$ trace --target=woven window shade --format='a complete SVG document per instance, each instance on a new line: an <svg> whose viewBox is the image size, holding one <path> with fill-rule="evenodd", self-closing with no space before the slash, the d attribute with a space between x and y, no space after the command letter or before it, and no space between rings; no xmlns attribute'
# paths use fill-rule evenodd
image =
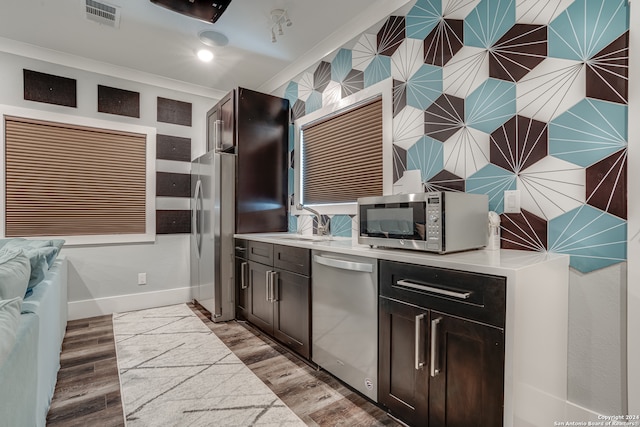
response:
<svg viewBox="0 0 640 427"><path fill-rule="evenodd" d="M146 166L146 135L5 116L6 221L4 234L8 237L137 234L145 234Z"/></svg>
<svg viewBox="0 0 640 427"><path fill-rule="evenodd" d="M360 197L383 195L382 134L382 97L375 100L320 122L314 123L303 129L303 173L304 203L309 204L346 203L353 202Z"/></svg>

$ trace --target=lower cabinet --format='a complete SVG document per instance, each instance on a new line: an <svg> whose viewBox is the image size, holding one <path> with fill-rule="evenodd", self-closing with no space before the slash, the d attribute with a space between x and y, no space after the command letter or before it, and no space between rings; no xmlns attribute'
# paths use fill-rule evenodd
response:
<svg viewBox="0 0 640 427"><path fill-rule="evenodd" d="M248 258L245 276L247 297L247 320L305 358L310 358L310 308L311 304L310 253L308 249L250 241L248 245Z"/></svg>
<svg viewBox="0 0 640 427"><path fill-rule="evenodd" d="M247 320L249 308L248 275L247 245L247 241L243 239L235 239L235 290L236 318L242 320Z"/></svg>
<svg viewBox="0 0 640 427"><path fill-rule="evenodd" d="M378 397L379 403L386 407L390 413L412 426L427 425L429 410L429 372L423 364L416 369L416 363L424 363L424 359L428 354L429 330L423 330L421 338L416 336L416 329L422 324L429 322L429 311L415 306L384 298L380 298L379 313L379 382Z"/></svg>
<svg viewBox="0 0 640 427"><path fill-rule="evenodd" d="M502 427L504 423L504 391L505 347L504 330L506 307L506 281L504 277L386 261L382 260L379 265L380 279L379 318L379 401L390 413L411 426L438 427Z"/></svg>
<svg viewBox="0 0 640 427"><path fill-rule="evenodd" d="M379 400L391 413L411 426L448 427L490 427L503 425L504 337L501 329L455 317L409 304L381 297L380 302L379 344L380 378Z"/></svg>

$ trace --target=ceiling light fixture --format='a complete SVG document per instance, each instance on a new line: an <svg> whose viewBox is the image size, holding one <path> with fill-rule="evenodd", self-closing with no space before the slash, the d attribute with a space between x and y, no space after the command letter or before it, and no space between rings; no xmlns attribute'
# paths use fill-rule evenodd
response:
<svg viewBox="0 0 640 427"><path fill-rule="evenodd" d="M271 11L272 26L271 27L271 40L273 43L277 42L276 33L276 28L279 36L284 35L283 28L283 24L288 27L292 26L292 22L289 17L286 10L280 9L275 9Z"/></svg>
<svg viewBox="0 0 640 427"><path fill-rule="evenodd" d="M200 60L204 62L210 62L213 58L214 56L212 52L208 50L204 49L200 49L199 51L198 49L197 55Z"/></svg>

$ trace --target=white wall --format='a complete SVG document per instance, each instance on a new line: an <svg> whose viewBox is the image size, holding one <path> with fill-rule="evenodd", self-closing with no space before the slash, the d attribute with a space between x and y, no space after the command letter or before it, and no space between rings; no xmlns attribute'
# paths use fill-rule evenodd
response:
<svg viewBox="0 0 640 427"><path fill-rule="evenodd" d="M626 413L626 263L621 263L587 274L583 274L574 270L570 270L569 301L568 372L568 401L597 413L615 415Z"/></svg>
<svg viewBox="0 0 640 427"><path fill-rule="evenodd" d="M172 90L172 85L182 89L185 85L167 81L162 86L158 86L158 77L136 73L131 80L55 64L0 51L0 104L70 115L152 127L156 128L157 133L189 138L192 142L192 158L205 151L205 112L215 104L214 97L194 95L200 93L208 94L206 88L193 88L190 94L182 90ZM157 235L155 243L121 244L94 246L64 247L62 253L67 256L69 263L69 303L71 319L185 301L190 298L189 285L189 235ZM23 100L22 68L77 79L77 109L28 101ZM140 92L140 118L125 117L97 112L97 84ZM158 96L192 103L192 127L156 122L156 100ZM188 164L184 162L156 161L157 171L188 173ZM188 209L188 199L165 200L159 197L156 204L159 209ZM138 272L147 272L147 286L136 285ZM144 83L145 80L153 81L154 85ZM109 67L105 64L105 72L110 72Z"/></svg>

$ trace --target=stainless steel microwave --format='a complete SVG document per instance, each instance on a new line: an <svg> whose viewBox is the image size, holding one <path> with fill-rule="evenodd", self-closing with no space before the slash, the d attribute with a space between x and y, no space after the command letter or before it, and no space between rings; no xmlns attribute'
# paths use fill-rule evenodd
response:
<svg viewBox="0 0 640 427"><path fill-rule="evenodd" d="M488 196L458 192L441 191L411 194L404 194L376 197L358 198L359 231L358 243L379 247L402 248L441 253L447 253L480 248L486 246L488 225Z"/></svg>

